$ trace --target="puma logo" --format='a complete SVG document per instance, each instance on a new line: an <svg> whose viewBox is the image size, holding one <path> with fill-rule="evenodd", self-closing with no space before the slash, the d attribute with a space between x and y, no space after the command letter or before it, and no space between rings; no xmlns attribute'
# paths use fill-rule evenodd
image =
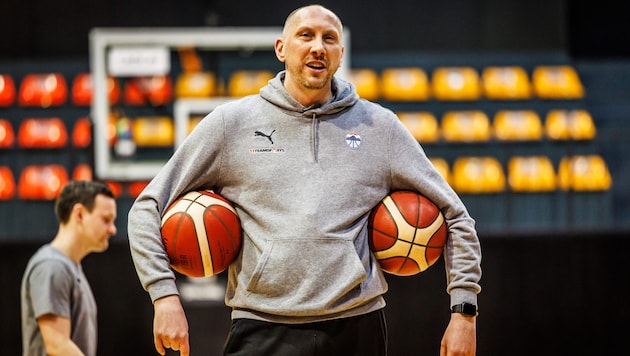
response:
<svg viewBox="0 0 630 356"><path fill-rule="evenodd" d="M275 129L268 135L260 131L255 131L255 136L262 136L267 138L272 143L270 144L275 144L274 143L271 137L276 130Z"/></svg>

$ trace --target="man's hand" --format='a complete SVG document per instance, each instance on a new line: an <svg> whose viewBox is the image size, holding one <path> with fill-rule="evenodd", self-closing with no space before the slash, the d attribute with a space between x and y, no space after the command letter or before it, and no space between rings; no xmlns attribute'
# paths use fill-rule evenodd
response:
<svg viewBox="0 0 630 356"><path fill-rule="evenodd" d="M169 348L175 351L180 351L180 356L189 356L190 351L189 340L188 324L184 310L178 296L172 295L155 300L154 305L154 339L155 347L160 355L165 355L165 348Z"/></svg>
<svg viewBox="0 0 630 356"><path fill-rule="evenodd" d="M440 356L474 356L476 352L476 316L467 316L460 313L452 313L451 318L441 342Z"/></svg>

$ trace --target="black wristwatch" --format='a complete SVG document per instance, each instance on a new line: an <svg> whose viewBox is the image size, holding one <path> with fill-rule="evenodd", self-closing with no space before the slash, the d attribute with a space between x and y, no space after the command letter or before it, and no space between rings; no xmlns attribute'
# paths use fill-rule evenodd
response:
<svg viewBox="0 0 630 356"><path fill-rule="evenodd" d="M451 311L453 313L461 313L468 316L477 316L478 314L478 310L476 305L469 303L463 303L452 306Z"/></svg>

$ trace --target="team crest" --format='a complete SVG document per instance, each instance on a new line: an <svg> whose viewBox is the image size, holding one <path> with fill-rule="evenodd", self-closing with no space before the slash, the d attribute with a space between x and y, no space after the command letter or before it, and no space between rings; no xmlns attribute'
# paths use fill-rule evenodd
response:
<svg viewBox="0 0 630 356"><path fill-rule="evenodd" d="M348 134L347 134L345 138L345 140L348 146L352 148L357 148L360 146L361 142L361 137L357 134L352 132Z"/></svg>

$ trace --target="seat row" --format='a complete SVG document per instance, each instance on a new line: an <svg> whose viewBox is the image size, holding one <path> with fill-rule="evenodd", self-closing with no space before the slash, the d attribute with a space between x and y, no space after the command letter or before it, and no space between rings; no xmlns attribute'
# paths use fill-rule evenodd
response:
<svg viewBox="0 0 630 356"><path fill-rule="evenodd" d="M227 92L211 72L180 73L174 85L170 75L129 78L124 79L120 78L108 77L108 100L110 104L122 103L134 106L143 106L147 105L158 106L167 104L172 102L174 98L185 97L210 97L219 95L242 96L255 93L275 75L271 72L265 70L249 71L244 70L234 72L229 79ZM73 79L69 90L67 79L60 73L32 73L25 76L18 87L10 74L0 74L0 107L6 107L16 104L26 107L39 107L46 108L64 105L70 100L73 105L80 106L88 106L92 103L93 92L92 75L88 73L79 73Z"/></svg>
<svg viewBox="0 0 630 356"><path fill-rule="evenodd" d="M425 69L417 67L395 68L386 68L379 73L370 68L350 70L350 80L357 88L359 95L369 100L406 101L425 101L431 99L447 101L461 101L486 99L495 100L527 100L535 98L546 99L580 99L584 97L585 90L577 71L572 65L541 65L534 67L531 77L525 68L517 65L509 66L487 66L480 71L470 66L446 67L437 67L431 73L430 77Z"/></svg>
<svg viewBox="0 0 630 356"><path fill-rule="evenodd" d="M434 157L430 159L441 174L457 192L470 194L489 193L499 193L508 189L515 192L550 192L558 189L566 191L606 191L610 189L612 184L612 179L605 161L599 154L575 155L562 157L556 169L549 157L540 155L524 156L514 156L509 159L505 170L498 158L490 156L476 156L456 158L451 167L443 158Z"/></svg>
<svg viewBox="0 0 630 356"><path fill-rule="evenodd" d="M457 192L464 194L500 193L508 189L515 192L551 192L559 189L565 191L608 191L613 183L606 162L598 155L577 155L563 157L556 171L548 156L515 156L510 158L507 167L507 175L499 160L490 156L473 156L456 158L451 167L445 159L434 157L430 159L440 173ZM23 200L54 200L70 178L78 180L93 180L93 167L85 163L75 165L70 174L61 164L36 164L28 165L21 170L16 184L14 172L7 166L0 166L0 200L9 200L17 197ZM147 181L123 182L111 181L107 183L112 189L117 197L125 195L134 199L146 187Z"/></svg>
<svg viewBox="0 0 630 356"><path fill-rule="evenodd" d="M69 179L78 180L93 180L93 167L85 162L77 165L69 172L64 165L58 164L31 164L26 166L19 172L19 176L13 172L10 167L4 165L0 166L0 200L10 200L16 198L23 200L54 200L59 194L64 186L68 183ZM109 186L116 197L124 196L134 198L141 192L148 183L147 181L119 182L117 181L106 181L105 183Z"/></svg>
<svg viewBox="0 0 630 356"><path fill-rule="evenodd" d="M589 112L582 109L569 110L563 109L554 109L547 113L544 122L535 110L502 110L495 113L492 122L485 112L478 110L445 112L440 122L433 113L424 111L416 112L401 112L397 113L401 121L419 142L429 143L441 140L449 142L481 142L494 139L501 141L536 141L545 138L552 140L592 140L596 135L596 128ZM73 148L86 148L92 141L92 132L91 123L86 116L75 121L70 134L63 120L57 117L45 118L27 118L21 121L16 134L10 120L0 118L0 149L13 147L16 143L19 148L64 148L71 140ZM120 137L133 140L137 146L162 147L173 146L175 134L173 119L167 116L119 117L112 115L108 130L108 140L112 146ZM200 117L195 117L190 119L189 132L196 124Z"/></svg>
<svg viewBox="0 0 630 356"><path fill-rule="evenodd" d="M356 87L359 94L369 100L409 101L442 100L478 100L482 98L497 100L523 100L535 97L546 99L578 99L584 97L584 88L576 70L570 65L540 66L534 68L531 77L522 66L487 66L480 72L472 67L439 67L433 70L430 78L426 71L420 67L386 68L381 73L369 68L351 69L348 78ZM115 105L121 101L128 105L149 105L158 106L168 104L175 98L208 97L224 95L238 97L255 93L275 75L267 70L238 70L230 75L226 88L212 71L188 71L178 74L174 83L169 75L120 79L108 76L108 101ZM72 105L89 106L92 100L92 79L90 73L78 73L72 80L70 91L66 79L61 73L32 73L24 76L18 87L10 74L0 74L0 106L9 106L17 102L21 106L51 107L63 105L71 98Z"/></svg>

